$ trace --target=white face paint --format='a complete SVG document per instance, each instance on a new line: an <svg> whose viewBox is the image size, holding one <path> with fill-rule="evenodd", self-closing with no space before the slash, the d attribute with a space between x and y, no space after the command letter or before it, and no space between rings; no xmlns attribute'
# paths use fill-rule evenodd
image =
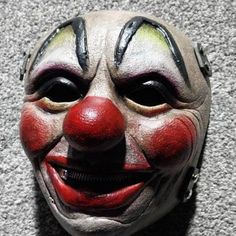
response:
<svg viewBox="0 0 236 236"><path fill-rule="evenodd" d="M26 79L26 101L22 110L20 129L22 143L26 152L34 167L36 176L42 191L54 215L66 230L73 235L87 235L96 233L100 235L125 235L133 233L157 220L173 208L180 200L181 190L186 183L186 176L191 168L196 168L207 128L210 103L210 89L198 66L191 43L180 33L160 20L146 15L127 12L116 12L104 11L87 14L82 18L73 20L53 33L30 60L31 67ZM127 27L127 21L131 26Z"/></svg>

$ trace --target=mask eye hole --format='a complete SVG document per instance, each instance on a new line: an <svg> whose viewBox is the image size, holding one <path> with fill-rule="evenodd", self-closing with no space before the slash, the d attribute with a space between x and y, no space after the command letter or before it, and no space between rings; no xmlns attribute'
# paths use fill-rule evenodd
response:
<svg viewBox="0 0 236 236"><path fill-rule="evenodd" d="M41 98L42 97L46 97L52 101L57 103L68 102L72 102L79 99L84 96L83 95L83 87L79 88L75 83L70 80L63 77L58 77L51 79L45 83L41 86L38 92Z"/></svg>
<svg viewBox="0 0 236 236"><path fill-rule="evenodd" d="M149 81L136 86L128 92L126 93L125 97L140 105L151 107L160 105L168 102L165 96L165 92L166 88L158 82L156 81Z"/></svg>

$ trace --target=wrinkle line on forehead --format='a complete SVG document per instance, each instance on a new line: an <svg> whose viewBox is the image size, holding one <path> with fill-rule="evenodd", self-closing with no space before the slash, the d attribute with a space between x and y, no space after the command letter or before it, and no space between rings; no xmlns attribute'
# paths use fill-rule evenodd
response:
<svg viewBox="0 0 236 236"><path fill-rule="evenodd" d="M132 39L132 38L143 24L147 24L153 27L161 33L168 46L170 50L175 63L182 76L188 87L190 87L190 84L187 71L185 65L183 58L178 47L171 34L166 28L166 27L154 21L144 17L139 16L135 16L137 17L134 17L125 24L120 33L116 44L115 51L114 55L115 63L117 67L122 63L123 57L129 44Z"/></svg>
<svg viewBox="0 0 236 236"><path fill-rule="evenodd" d="M80 17L76 17L78 18L74 18L72 22L72 27L76 36L76 54L80 65L83 70L87 70L88 66L89 56L88 58L87 41L87 37L85 23L84 19Z"/></svg>

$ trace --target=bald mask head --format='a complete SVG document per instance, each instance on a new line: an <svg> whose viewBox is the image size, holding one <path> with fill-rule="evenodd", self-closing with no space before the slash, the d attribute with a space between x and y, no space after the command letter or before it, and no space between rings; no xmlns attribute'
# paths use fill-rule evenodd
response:
<svg viewBox="0 0 236 236"><path fill-rule="evenodd" d="M129 12L100 11L69 20L47 35L38 45L27 62L22 74L25 82L25 101L22 111L20 126L21 141L26 153L33 165L38 182L52 212L64 228L73 235L129 235L156 221L180 202L190 197L192 188L198 176L199 157L203 144L208 124L210 105L210 90L208 78L210 71L207 59L200 47L194 49L191 42L183 34L161 20L148 15Z"/></svg>

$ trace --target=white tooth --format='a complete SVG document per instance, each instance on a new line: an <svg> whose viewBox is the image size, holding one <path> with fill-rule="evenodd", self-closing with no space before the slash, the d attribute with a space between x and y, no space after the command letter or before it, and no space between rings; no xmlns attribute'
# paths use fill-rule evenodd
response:
<svg viewBox="0 0 236 236"><path fill-rule="evenodd" d="M78 176L81 181L85 181L85 174L81 173L82 174L78 174L80 175Z"/></svg>
<svg viewBox="0 0 236 236"><path fill-rule="evenodd" d="M86 181L86 182L90 180L89 176L85 174L84 177L84 181Z"/></svg>
<svg viewBox="0 0 236 236"><path fill-rule="evenodd" d="M68 175L67 170L63 169L60 171L60 175L62 179L67 180Z"/></svg>
<svg viewBox="0 0 236 236"><path fill-rule="evenodd" d="M74 172L74 177L75 179L79 179L80 175L79 173Z"/></svg>
<svg viewBox="0 0 236 236"><path fill-rule="evenodd" d="M79 173L74 172L74 177L73 175L74 179L79 179L80 175Z"/></svg>
<svg viewBox="0 0 236 236"><path fill-rule="evenodd" d="M73 178L74 174L74 172L70 171L69 172L69 177L72 178Z"/></svg>
<svg viewBox="0 0 236 236"><path fill-rule="evenodd" d="M96 182L96 177L94 176L92 176L91 179L92 182Z"/></svg>
<svg viewBox="0 0 236 236"><path fill-rule="evenodd" d="M74 179L75 177L75 172L70 170L68 175L70 176L68 177Z"/></svg>

